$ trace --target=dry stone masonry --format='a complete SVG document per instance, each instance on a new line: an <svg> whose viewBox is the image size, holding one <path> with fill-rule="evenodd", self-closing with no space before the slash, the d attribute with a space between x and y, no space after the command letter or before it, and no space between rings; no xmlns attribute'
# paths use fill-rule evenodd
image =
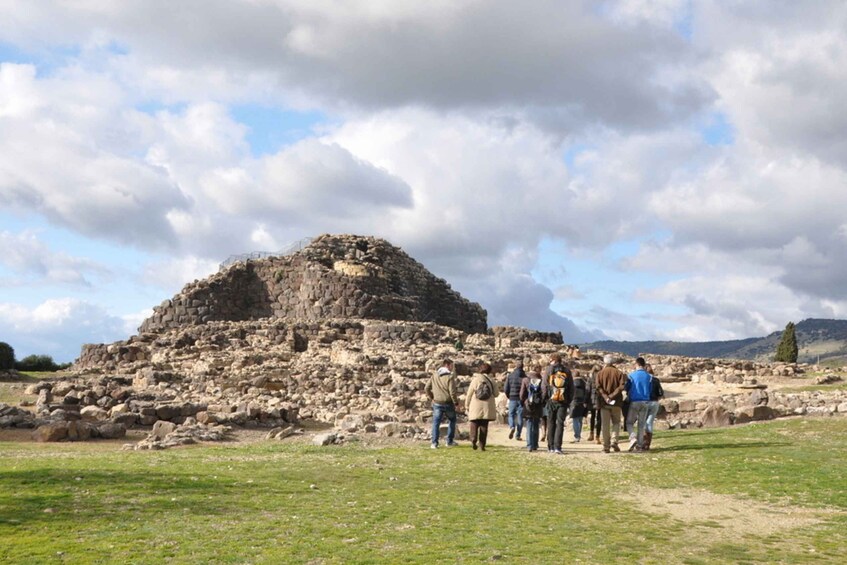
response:
<svg viewBox="0 0 847 565"><path fill-rule="evenodd" d="M305 248L288 256L254 260L238 263L210 278L187 286L180 294L156 307L153 315L142 324L140 331L146 332L214 321L238 321L268 318L317 321L336 318L354 318L415 321L427 321L473 333L487 331L486 313L482 307L463 298L442 279L436 277L403 251L383 240L371 237L322 235Z"/></svg>
<svg viewBox="0 0 847 565"><path fill-rule="evenodd" d="M85 345L73 368L74 376L51 382L42 382L28 388L34 411L0 405L0 427L36 428L35 438L44 441L121 438L129 427L154 427L149 436L134 448L155 449L225 438L231 426L259 426L268 429L268 438L279 439L296 435L303 421L329 423L337 429L321 439L328 444L351 440L361 433L376 433L386 437L427 438L431 409L423 387L444 356L455 359L462 395L467 389L473 367L482 360L489 362L501 379L510 361L544 365L553 352L568 356L574 368L586 374L599 368L604 352L583 351L565 344L562 334L503 326L487 329L485 310L463 298L396 247L378 239L352 236L323 236L291 256L247 261L233 266L205 280L192 283L172 299L159 306L134 337L111 344ZM767 387L778 380L801 379L816 366L652 356L649 360L663 382L712 387L718 392L693 399L668 395L660 413L659 428L680 428L734 424L791 415L847 413L847 390L784 393ZM631 367L633 359L621 359Z"/></svg>

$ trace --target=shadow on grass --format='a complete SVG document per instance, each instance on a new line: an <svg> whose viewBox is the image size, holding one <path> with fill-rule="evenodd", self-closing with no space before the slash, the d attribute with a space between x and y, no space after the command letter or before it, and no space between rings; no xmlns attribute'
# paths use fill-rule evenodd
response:
<svg viewBox="0 0 847 565"><path fill-rule="evenodd" d="M223 514L228 511L227 504L230 489L220 481L181 473L150 473L41 469L35 470L0 472L0 524L16 524L61 521L72 515L74 520L123 515L127 512L140 511L147 515L171 512L188 504L195 514Z"/></svg>
<svg viewBox="0 0 847 565"><path fill-rule="evenodd" d="M769 448L793 445L789 442L759 442L718 443L706 444L701 445L695 444L687 444L665 447L659 447L657 446L651 447L650 451L656 453L667 452L690 451L701 451L725 449Z"/></svg>

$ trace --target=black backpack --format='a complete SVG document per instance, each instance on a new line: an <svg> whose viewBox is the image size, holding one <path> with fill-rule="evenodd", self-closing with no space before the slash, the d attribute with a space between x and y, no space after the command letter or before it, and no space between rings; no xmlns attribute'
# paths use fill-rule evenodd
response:
<svg viewBox="0 0 847 565"><path fill-rule="evenodd" d="M542 383L541 379L530 379L528 383L528 388L527 405L531 408L541 406L543 402L541 385Z"/></svg>
<svg viewBox="0 0 847 565"><path fill-rule="evenodd" d="M588 394L588 386L585 380L581 378L576 378L578 379L574 379L574 392L573 403L577 405L585 404L589 401Z"/></svg>

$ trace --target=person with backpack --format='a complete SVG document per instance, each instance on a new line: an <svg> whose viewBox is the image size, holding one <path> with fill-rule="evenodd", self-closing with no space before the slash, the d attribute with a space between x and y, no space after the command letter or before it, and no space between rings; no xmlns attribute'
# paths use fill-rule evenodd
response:
<svg viewBox="0 0 847 565"><path fill-rule="evenodd" d="M546 385L541 375L541 369L540 364L532 367L530 372L526 374L521 383L519 395L524 409L523 413L526 418L527 436L527 450L533 452L538 450L539 442L539 427L545 404L547 390Z"/></svg>
<svg viewBox="0 0 847 565"><path fill-rule="evenodd" d="M583 424L583 419L587 412L590 399L590 387L588 381L583 377L579 371L574 371L573 384L573 395L569 409L569 415L571 418L574 436L572 443L577 443L581 441L581 435Z"/></svg>
<svg viewBox="0 0 847 565"><path fill-rule="evenodd" d="M523 411L520 396L521 384L526 375L524 371L522 360L517 360L515 367L508 375L504 387L504 391L509 400L508 409L509 439L515 438L520 441L523 425Z"/></svg>
<svg viewBox="0 0 847 565"><path fill-rule="evenodd" d="M644 357L637 357L636 362L636 370L629 374L626 387L631 402L628 416L629 422L629 436L630 440L629 451L643 451L646 422L653 378L645 369L646 363Z"/></svg>
<svg viewBox="0 0 847 565"><path fill-rule="evenodd" d="M643 450L646 451L650 450L653 435L654 423L660 407L660 399L664 398L664 394L660 379L656 377L650 364L646 364L645 370L652 376L651 385L650 400L648 403L648 410L646 422L646 427L644 437Z"/></svg>
<svg viewBox="0 0 847 565"><path fill-rule="evenodd" d="M598 405L600 409L603 444L603 451L608 454L611 449L619 453L618 438L620 430L622 412L623 394L627 381L627 375L614 366L615 358L611 355L605 355L604 360L604 367L596 374L596 384L598 396Z"/></svg>
<svg viewBox="0 0 847 565"><path fill-rule="evenodd" d="M562 454L562 445L566 415L573 396L573 378L570 368L563 364L561 355L555 353L551 358L551 363L548 368L546 382L547 386L548 430L547 436L548 452Z"/></svg>
<svg viewBox="0 0 847 565"><path fill-rule="evenodd" d="M474 451L479 447L484 452L487 443L488 427L489 422L496 419L496 410L495 399L499 392L495 379L491 377L491 365L483 362L478 368L471 381L466 396L467 415L469 420L471 441Z"/></svg>
<svg viewBox="0 0 847 565"><path fill-rule="evenodd" d="M453 361L445 357L436 373L425 386L425 392L432 402L433 417L431 439L431 448L435 449L439 446L440 423L445 416L448 420L447 447L456 446L455 437L457 417L456 411L459 405L458 389Z"/></svg>

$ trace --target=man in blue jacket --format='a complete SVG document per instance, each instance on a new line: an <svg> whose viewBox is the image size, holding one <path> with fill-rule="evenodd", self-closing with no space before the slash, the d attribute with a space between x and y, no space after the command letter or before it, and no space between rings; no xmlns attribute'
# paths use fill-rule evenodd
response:
<svg viewBox="0 0 847 565"><path fill-rule="evenodd" d="M636 370L629 374L626 386L626 390L630 401L630 405L627 419L630 440L629 451L643 451L644 443L644 436L651 392L652 376L646 370L646 360L639 356L636 360ZM637 435L634 424L637 423Z"/></svg>

